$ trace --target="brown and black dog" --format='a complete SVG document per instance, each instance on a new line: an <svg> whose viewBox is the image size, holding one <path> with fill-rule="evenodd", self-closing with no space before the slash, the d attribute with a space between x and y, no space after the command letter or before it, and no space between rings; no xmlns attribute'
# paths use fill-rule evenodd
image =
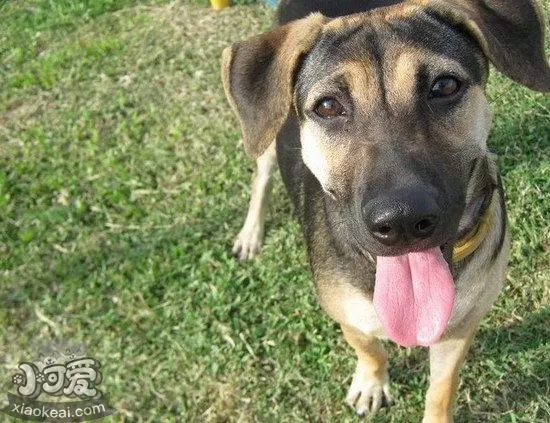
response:
<svg viewBox="0 0 550 423"><path fill-rule="evenodd" d="M430 346L430 384L426 400L424 422L451 422L459 371L481 318L485 315L502 287L509 254L509 240L502 189L494 158L485 145L491 125L491 112L484 93L490 64L515 81L539 91L550 92L550 71L544 50L544 29L542 12L534 1L465 0L357 1L286 0L279 6L279 26L271 32L237 43L223 51L222 76L226 94L241 123L245 150L258 160L248 217L234 244L234 253L244 260L253 257L261 243L272 169L277 161L286 186L302 222L319 300L326 312L341 325L345 338L357 353L358 365L346 400L358 413L375 412L390 400L387 355L377 338L388 338L404 346Z"/></svg>

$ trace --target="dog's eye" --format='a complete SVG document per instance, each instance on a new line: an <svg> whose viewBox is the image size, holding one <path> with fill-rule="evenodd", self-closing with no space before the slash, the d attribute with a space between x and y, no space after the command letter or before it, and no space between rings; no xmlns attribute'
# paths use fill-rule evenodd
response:
<svg viewBox="0 0 550 423"><path fill-rule="evenodd" d="M325 97L320 100L315 107L314 111L319 117L327 119L343 115L345 114L345 110L343 106L336 99L329 97Z"/></svg>
<svg viewBox="0 0 550 423"><path fill-rule="evenodd" d="M441 77L435 81L430 91L430 98L440 98L449 97L458 92L460 88L460 82L456 78L452 77Z"/></svg>

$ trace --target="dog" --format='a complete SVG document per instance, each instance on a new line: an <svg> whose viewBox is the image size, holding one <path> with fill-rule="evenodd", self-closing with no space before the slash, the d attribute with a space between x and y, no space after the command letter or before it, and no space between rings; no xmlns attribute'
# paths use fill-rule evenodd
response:
<svg viewBox="0 0 550 423"><path fill-rule="evenodd" d="M323 309L341 326L344 337L357 354L357 366L345 401L359 414L373 413L393 401L389 390L388 357L378 339L390 339L402 346L429 346L430 383L425 402L423 423L452 422L454 401L459 382L459 372L480 321L488 311L503 286L510 247L503 191L494 157L486 145L492 117L485 93L490 64L509 78L538 92L550 92L550 69L544 50L544 28L542 11L534 1L464 0L357 1L287 0L280 3L277 25L272 31L226 47L222 56L222 79L226 95L242 126L244 148L257 162L248 214L232 250L242 260L250 259L258 252L263 236L272 172L277 165L302 225L318 298Z"/></svg>

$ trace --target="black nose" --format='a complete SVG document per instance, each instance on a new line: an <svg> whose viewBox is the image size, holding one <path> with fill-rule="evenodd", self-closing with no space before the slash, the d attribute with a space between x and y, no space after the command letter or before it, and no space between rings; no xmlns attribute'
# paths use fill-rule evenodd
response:
<svg viewBox="0 0 550 423"><path fill-rule="evenodd" d="M441 212L433 196L421 189L407 189L374 199L366 203L362 209L367 226L373 237L386 245L405 245L432 236L440 220Z"/></svg>

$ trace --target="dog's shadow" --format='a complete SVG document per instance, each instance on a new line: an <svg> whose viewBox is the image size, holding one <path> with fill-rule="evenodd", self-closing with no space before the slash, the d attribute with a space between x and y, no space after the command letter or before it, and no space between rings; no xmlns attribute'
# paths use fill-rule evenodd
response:
<svg viewBox="0 0 550 423"><path fill-rule="evenodd" d="M532 405L542 398L548 398L550 391L550 356L548 348L550 337L550 307L546 307L524 319L502 327L480 329L468 357L470 371L463 372L463 379L461 400L457 412L457 422L480 422L493 421L498 416L513 413L521 414L534 413L542 419L538 414L547 412ZM495 382L485 379L483 392L476 388L481 374L485 374ZM478 364L476 358L481 360Z"/></svg>

